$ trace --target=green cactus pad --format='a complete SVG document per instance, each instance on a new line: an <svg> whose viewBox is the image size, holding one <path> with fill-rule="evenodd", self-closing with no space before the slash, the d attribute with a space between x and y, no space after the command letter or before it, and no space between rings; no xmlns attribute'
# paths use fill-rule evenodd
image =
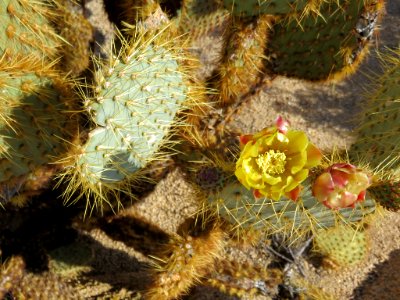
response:
<svg viewBox="0 0 400 300"><path fill-rule="evenodd" d="M246 17L255 16L262 14L267 14L271 15L280 14L289 14L304 9L309 1L305 0L223 0L225 8L231 11L234 15Z"/></svg>
<svg viewBox="0 0 400 300"><path fill-rule="evenodd" d="M224 106L233 103L239 98L250 92L263 78L265 62L264 52L267 38L270 32L270 28L275 20L270 16L265 15L253 20L233 20L224 35L224 51L220 67L218 71L218 77L217 87L220 92L219 99L220 105Z"/></svg>
<svg viewBox="0 0 400 300"><path fill-rule="evenodd" d="M400 207L400 181L392 181L388 180L387 182L383 182L378 185L371 188L369 190L377 202L385 208L394 211L398 211Z"/></svg>
<svg viewBox="0 0 400 300"><path fill-rule="evenodd" d="M277 232L286 233L290 233L294 239L304 233L310 231L314 231L320 228L328 228L334 226L338 223L351 223L359 221L366 215L372 213L375 209L375 201L368 196L364 202L357 204L355 208L345 208L336 211L329 209L315 199L311 194L310 184L306 184L297 202L287 199L283 199L279 201L275 201L265 198L255 198L252 192L248 190L237 181L231 181L220 193L210 194L208 197L209 204L216 209L219 215L228 222L238 227L246 227L273 233Z"/></svg>
<svg viewBox="0 0 400 300"><path fill-rule="evenodd" d="M368 247L367 238L365 232L356 231L350 227L338 226L339 227L330 228L326 230L319 230L316 235L314 240L314 244L316 251L324 255L330 261L339 266L351 266L363 260L367 253Z"/></svg>
<svg viewBox="0 0 400 300"><path fill-rule="evenodd" d="M198 0L184 0L177 21L179 24L179 30L183 33L187 33L187 38L192 41L197 39L216 29L222 29L229 19L229 11L223 8L220 2L215 0L208 1Z"/></svg>
<svg viewBox="0 0 400 300"><path fill-rule="evenodd" d="M6 53L10 55L17 53L26 55L31 54L41 57L45 56L54 57L57 53L57 48L61 41L54 30L50 25L49 19L52 19L52 9L47 1L13 0L0 0L0 54Z"/></svg>
<svg viewBox="0 0 400 300"><path fill-rule="evenodd" d="M320 15L309 14L300 20L283 20L275 24L268 46L269 68L272 72L277 74L309 80L338 79L355 71L358 64L362 59L369 41L375 28L380 6L371 0L360 1L356 0L341 0L339 1L330 1L320 6Z"/></svg>
<svg viewBox="0 0 400 300"><path fill-rule="evenodd" d="M181 110L186 99L187 89L177 61L168 49L149 44L138 49L130 49L131 55L114 60L111 67L105 67L98 72L95 87L96 94L94 98L87 101L86 106L96 127L90 132L88 140L84 146L77 164L83 175L93 182L118 182L146 165L156 154L167 135L177 113Z"/></svg>
<svg viewBox="0 0 400 300"><path fill-rule="evenodd" d="M369 102L364 110L364 114L360 119L362 120L357 130L357 140L352 146L349 152L351 159L355 161L359 160L367 162L373 168L380 170L395 170L399 168L400 137L399 133L400 127L400 116L399 112L400 106L400 50L397 50L390 60L393 64L389 66L387 70L377 81L376 86L376 90L369 98Z"/></svg>
<svg viewBox="0 0 400 300"><path fill-rule="evenodd" d="M1 93L0 102L3 107L0 120L0 183L8 182L20 176L29 174L41 166L54 161L56 156L62 152L65 144L64 140L68 138L71 128L66 111L68 107L66 106L67 96L49 77L41 77L32 71L28 72L18 71L11 72L10 68L6 71L0 71L0 85Z"/></svg>

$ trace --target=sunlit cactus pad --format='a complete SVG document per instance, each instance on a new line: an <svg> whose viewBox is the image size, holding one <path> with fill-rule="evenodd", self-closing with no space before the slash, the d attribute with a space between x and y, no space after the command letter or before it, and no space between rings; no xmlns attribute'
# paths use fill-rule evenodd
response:
<svg viewBox="0 0 400 300"><path fill-rule="evenodd" d="M385 169L387 170L391 169L395 170L399 168L400 135L398 134L400 130L400 116L399 112L400 106L400 50L398 50L387 58L387 62L390 66L387 70L378 80L375 84L377 89L371 93L364 115L360 121L360 125L357 131L358 138L351 148L350 153L351 157L355 160L357 159L368 162L372 168Z"/></svg>
<svg viewBox="0 0 400 300"><path fill-rule="evenodd" d="M188 88L185 84L183 75L180 71L178 62L173 52L162 46L147 43L140 45L128 46L127 53L111 62L109 66L104 66L96 73L95 93L94 97L87 100L86 106L96 127L89 133L89 137L77 162L78 167L82 172L82 176L89 178L93 183L101 181L106 182L115 182L123 180L126 176L145 166L155 155L165 139L177 113L183 108Z"/></svg>
<svg viewBox="0 0 400 300"><path fill-rule="evenodd" d="M298 231L300 233L321 228L328 228L334 226L339 222L348 223L356 222L360 220L365 216L375 211L375 201L368 197L364 202L357 204L355 208L346 208L335 211L328 208L319 202L311 195L311 191L309 185L305 187L300 196L300 199L295 202L288 199L283 199L279 201L275 201L265 198L255 198L252 192L248 190L239 183L234 181L227 185L220 193L208 195L208 200L209 204L216 209L221 217L237 227L252 228L270 232L280 232L285 233Z"/></svg>
<svg viewBox="0 0 400 300"><path fill-rule="evenodd" d="M337 227L324 230L319 230L318 233L315 237L314 243L317 251L326 256L330 261L339 266L348 266L353 265L361 261L366 256L368 248L367 237L365 232L356 231L350 227L341 226Z"/></svg>

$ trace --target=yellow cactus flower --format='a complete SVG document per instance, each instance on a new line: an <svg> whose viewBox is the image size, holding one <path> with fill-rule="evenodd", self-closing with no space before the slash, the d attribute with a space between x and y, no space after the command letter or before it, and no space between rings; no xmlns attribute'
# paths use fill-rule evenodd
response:
<svg viewBox="0 0 400 300"><path fill-rule="evenodd" d="M257 198L262 195L277 201L283 196L296 200L301 188L300 184L306 179L309 173L309 169L320 164L322 157L320 150L310 143L305 133L301 131L292 130L288 129L288 124L279 117L276 123L276 127L272 127L266 128L253 135L245 135L240 138L242 149L240 156L236 164L236 169L235 174L239 181L248 189L254 189L254 194Z"/></svg>

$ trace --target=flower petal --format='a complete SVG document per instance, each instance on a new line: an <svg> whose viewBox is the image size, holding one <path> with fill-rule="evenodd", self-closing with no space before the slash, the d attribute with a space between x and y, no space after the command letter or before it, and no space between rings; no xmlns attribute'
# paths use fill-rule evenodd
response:
<svg viewBox="0 0 400 300"><path fill-rule="evenodd" d="M310 168L318 166L321 162L322 158L322 153L317 147L310 143L309 142L307 149L307 162L305 165L306 168Z"/></svg>
<svg viewBox="0 0 400 300"><path fill-rule="evenodd" d="M283 180L281 178L280 176L275 177L268 174L263 174L262 179L267 183L271 185L275 185Z"/></svg>
<svg viewBox="0 0 400 300"><path fill-rule="evenodd" d="M240 135L239 139L240 141L240 145L243 146L247 144L248 142L252 140L253 136L254 135Z"/></svg>
<svg viewBox="0 0 400 300"><path fill-rule="evenodd" d="M309 142L305 133L301 131L289 130L286 122L281 118L278 117L276 127L265 128L259 132L252 135L242 135L240 138L241 145L245 144L242 148L240 156L236 163L236 170L235 175L246 188L251 188L265 196L278 201L283 194L293 199L297 198L296 193L298 193L301 182L305 180L309 173L309 167L319 164L322 156L319 150Z"/></svg>
<svg viewBox="0 0 400 300"><path fill-rule="evenodd" d="M326 201L327 197L330 193L334 191L334 184L330 173L325 173L321 174L315 181L312 187L312 193L315 198L317 198L318 201L322 202Z"/></svg>
<svg viewBox="0 0 400 300"><path fill-rule="evenodd" d="M296 153L298 154L289 157L286 166L286 168L289 169L292 174L296 174L298 172L303 169L307 161L307 156L305 152L300 152L302 153Z"/></svg>
<svg viewBox="0 0 400 300"><path fill-rule="evenodd" d="M289 198L294 201L297 201L299 196L302 189L302 186L300 185L298 186L294 189L287 193L288 198Z"/></svg>
<svg viewBox="0 0 400 300"><path fill-rule="evenodd" d="M288 150L288 154L305 151L308 145L309 144L308 139L304 132L300 131L291 130L287 132L286 136L289 140Z"/></svg>
<svg viewBox="0 0 400 300"><path fill-rule="evenodd" d="M330 172L333 181L335 186L337 186L341 188L343 188L348 184L350 175L348 173L340 171L341 170L332 169Z"/></svg>

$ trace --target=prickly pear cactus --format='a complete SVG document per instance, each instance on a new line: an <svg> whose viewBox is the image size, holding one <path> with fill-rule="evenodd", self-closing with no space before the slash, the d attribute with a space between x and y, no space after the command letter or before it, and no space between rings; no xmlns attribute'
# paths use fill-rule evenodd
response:
<svg viewBox="0 0 400 300"><path fill-rule="evenodd" d="M365 232L356 231L352 228L341 226L324 230L320 230L316 236L314 242L316 251L326 256L327 259L339 266L351 266L363 260L367 254L368 248L367 236Z"/></svg>
<svg viewBox="0 0 400 300"><path fill-rule="evenodd" d="M66 42L60 50L60 56L62 53L62 57L60 61L62 70L76 77L89 67L90 55L89 43L93 41L93 29L91 25L84 17L77 4L73 4L70 0L63 0L61 5L57 8L57 16L54 24L59 34Z"/></svg>
<svg viewBox="0 0 400 300"><path fill-rule="evenodd" d="M186 37L191 41L198 39L209 32L218 28L222 28L224 24L226 24L230 18L229 15L229 11L225 9L219 0L212 0L208 1L200 0L184 0L182 3L182 7L176 20L178 22L180 31L187 35Z"/></svg>
<svg viewBox="0 0 400 300"><path fill-rule="evenodd" d="M123 19L130 24L134 24L138 21L143 20L149 17L153 14L160 8L159 1L155 0L123 0L118 2L118 7L122 13Z"/></svg>
<svg viewBox="0 0 400 300"><path fill-rule="evenodd" d="M399 108L400 92L400 50L396 50L393 54L386 58L388 67L387 71L379 78L376 84L376 90L369 97L369 101L363 112L359 126L357 129L357 140L352 146L349 153L352 159L364 161L369 163L371 167L377 170L391 170L396 171L399 166L400 137L398 133L400 126Z"/></svg>
<svg viewBox="0 0 400 300"><path fill-rule="evenodd" d="M273 295L278 285L282 283L283 280L282 271L276 268L266 268L268 267L261 268L244 262L232 261L225 259L216 262L216 268L207 277L207 283L223 292L239 297L244 297L249 294L252 297L256 297L260 295L267 296Z"/></svg>
<svg viewBox="0 0 400 300"><path fill-rule="evenodd" d="M380 205L389 210L398 211L400 207L400 182L396 180L390 180L390 179L385 182L383 182L376 186L375 186L369 190L373 196Z"/></svg>
<svg viewBox="0 0 400 300"><path fill-rule="evenodd" d="M0 126L0 171L1 199L8 200L14 196L30 174L34 173L43 167L49 166L61 153L66 152L66 141L70 140L74 130L75 125L68 112L72 109L71 95L68 89L68 84L61 82L61 78L52 70L51 66L44 67L41 62L29 57L23 58L19 57L19 61L10 61L3 58L0 62L1 93Z"/></svg>
<svg viewBox="0 0 400 300"><path fill-rule="evenodd" d="M311 1L301 0L240 0L224 0L224 6L229 10L235 15L247 17L253 16L257 16L261 14L289 14L301 10L305 8L308 2L317 2L314 0Z"/></svg>
<svg viewBox="0 0 400 300"><path fill-rule="evenodd" d="M371 213L375 210L375 201L368 197L364 202L357 204L355 208L346 208L335 211L326 207L312 196L309 184L305 185L304 189L300 195L300 199L295 202L289 199L283 199L276 201L265 198L255 198L252 192L248 190L238 182L233 181L225 185L226 186L219 192L208 195L208 203L218 212L219 216L226 220L239 230L242 228L252 228L270 233L281 233L289 237L289 239L295 240L310 231L316 232L319 228L326 228L335 227L339 222L350 223L360 221L365 216Z"/></svg>
<svg viewBox="0 0 400 300"><path fill-rule="evenodd" d="M85 143L78 147L77 151L73 156L75 160L72 168L67 168L67 174L71 175L70 188L67 193L71 193L80 185L88 194L103 195L105 188L113 189L115 184L138 175L138 171L151 161L161 158L160 147L168 145L168 138L172 133L172 125L179 125L178 113L187 108L186 104L190 102L190 89L184 68L181 64L185 58L181 52L175 48L173 44L159 38L164 35L159 33L155 36L147 33L141 26L136 36L130 41L123 41L124 46L119 55L112 58L109 62L100 64L95 76L92 95L84 100L85 109L89 112L92 128Z"/></svg>
<svg viewBox="0 0 400 300"><path fill-rule="evenodd" d="M343 0L339 1L328 1L321 6L318 15L310 14L299 20L295 20L277 22L273 28L273 33L268 42L269 70L278 74L310 80L339 79L354 72L358 64L362 59L367 50L367 46L375 28L381 3L373 0L365 0L361 1L355 0Z"/></svg>
<svg viewBox="0 0 400 300"><path fill-rule="evenodd" d="M175 299L181 295L187 293L194 284L207 275L215 266L216 262L222 254L224 250L226 236L223 230L217 226L204 233L199 233L195 236L189 235L183 237L177 236L171 239L169 247L166 247L163 254L166 255L160 259L164 263L158 267L155 279L146 296L146 299L154 300L161 299Z"/></svg>
<svg viewBox="0 0 400 300"><path fill-rule="evenodd" d="M253 20L232 20L229 27L224 34L224 51L220 67L218 73L219 77L217 82L219 93L219 101L220 105L225 106L235 102L234 101L252 91L257 84L262 80L265 70L265 57L264 55L267 39L274 20L271 16L265 15Z"/></svg>

